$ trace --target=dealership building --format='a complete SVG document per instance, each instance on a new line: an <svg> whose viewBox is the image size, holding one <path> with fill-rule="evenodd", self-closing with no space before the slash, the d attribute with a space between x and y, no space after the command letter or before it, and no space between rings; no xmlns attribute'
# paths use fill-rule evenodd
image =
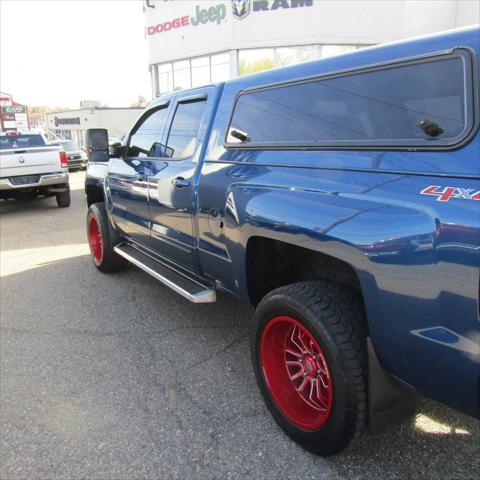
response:
<svg viewBox="0 0 480 480"><path fill-rule="evenodd" d="M480 23L480 10L476 0L398 0L394 1L364 0L144 0L144 8L146 25L145 34L148 48L153 97L172 91L225 80L264 69L330 56L377 44Z"/></svg>
<svg viewBox="0 0 480 480"><path fill-rule="evenodd" d="M85 144L85 138L86 130L90 128L107 128L110 136L120 140L124 135L128 133L136 119L142 114L144 108L110 108L94 106L91 106L78 109L59 112L53 112L45 114L45 127L51 138L57 138L76 141L82 148Z"/></svg>

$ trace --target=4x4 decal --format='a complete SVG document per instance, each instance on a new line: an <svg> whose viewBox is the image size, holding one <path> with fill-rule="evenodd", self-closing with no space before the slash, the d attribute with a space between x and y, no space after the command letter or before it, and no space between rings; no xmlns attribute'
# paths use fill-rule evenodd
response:
<svg viewBox="0 0 480 480"><path fill-rule="evenodd" d="M470 200L480 200L480 190L476 191L473 189L468 189L457 187L444 187L433 185L422 190L419 194L426 195L437 196L437 201L446 202L453 198L460 198Z"/></svg>

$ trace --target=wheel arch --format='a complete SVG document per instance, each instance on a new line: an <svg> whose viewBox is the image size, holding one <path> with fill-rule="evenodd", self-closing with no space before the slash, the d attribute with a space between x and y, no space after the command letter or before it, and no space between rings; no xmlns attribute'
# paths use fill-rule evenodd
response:
<svg viewBox="0 0 480 480"><path fill-rule="evenodd" d="M368 410L367 423L371 433L381 433L389 426L395 424L412 415L414 408L413 388L402 380L386 373L377 357L371 336L366 306L369 301L363 291L375 285L373 276L363 271L359 273L358 268L344 259L299 245L261 236L253 236L248 240L246 253L247 267L246 275L248 292L252 304L256 306L267 293L282 286L308 281L325 280L346 288L359 300L364 315L359 317L359 331L363 332L368 350ZM335 250L342 251L341 247Z"/></svg>
<svg viewBox="0 0 480 480"><path fill-rule="evenodd" d="M361 301L365 314L365 304L361 280L356 268L349 262L338 257L300 245L268 237L258 236L251 236L247 242L246 255L246 269L247 289L250 301L255 307L267 293L279 287L298 282L313 280L327 280L347 288L355 294ZM368 332L368 323L365 319L366 332Z"/></svg>

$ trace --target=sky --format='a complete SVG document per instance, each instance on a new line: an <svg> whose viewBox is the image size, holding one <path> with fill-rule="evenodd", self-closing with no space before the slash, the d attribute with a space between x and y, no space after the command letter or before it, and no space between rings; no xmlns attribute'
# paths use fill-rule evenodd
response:
<svg viewBox="0 0 480 480"><path fill-rule="evenodd" d="M98 100L109 106L128 106L136 102L140 94L147 99L151 98L150 79L148 69L147 50L144 32L144 17L141 0L0 0L0 92L12 94L14 101L31 106L45 105L55 107L79 108L80 100Z"/></svg>

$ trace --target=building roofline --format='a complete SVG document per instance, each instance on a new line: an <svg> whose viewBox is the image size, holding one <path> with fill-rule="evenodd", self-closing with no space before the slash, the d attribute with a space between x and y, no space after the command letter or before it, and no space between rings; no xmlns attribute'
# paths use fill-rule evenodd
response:
<svg viewBox="0 0 480 480"><path fill-rule="evenodd" d="M83 107L85 108L81 108L69 110L62 110L58 111L46 112L47 115L63 113L70 113L83 111L98 110L144 110L144 107Z"/></svg>

